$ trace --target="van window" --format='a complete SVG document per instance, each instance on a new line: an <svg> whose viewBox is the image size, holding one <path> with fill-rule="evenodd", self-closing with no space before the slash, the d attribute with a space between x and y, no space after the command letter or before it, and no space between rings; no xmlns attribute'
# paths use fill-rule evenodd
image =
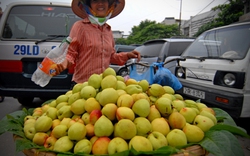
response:
<svg viewBox="0 0 250 156"><path fill-rule="evenodd" d="M163 45L164 45L165 42L151 42L153 43L146 44L139 48L141 48L143 47L143 51L142 49L141 52L140 52L142 56L151 57L159 56Z"/></svg>
<svg viewBox="0 0 250 156"><path fill-rule="evenodd" d="M10 39L42 39L46 38L51 35L68 35L71 28L74 22L80 19L72 12L70 7L47 6L40 6L30 5L28 6L17 6L12 8L5 24L4 32L1 38Z"/></svg>
<svg viewBox="0 0 250 156"><path fill-rule="evenodd" d="M182 56L192 56L196 57L215 58L222 58L239 59L243 59L246 55L249 50L250 30L250 25L243 25L241 26L233 27L216 30L206 32L199 36L193 43L193 45L186 49Z"/></svg>

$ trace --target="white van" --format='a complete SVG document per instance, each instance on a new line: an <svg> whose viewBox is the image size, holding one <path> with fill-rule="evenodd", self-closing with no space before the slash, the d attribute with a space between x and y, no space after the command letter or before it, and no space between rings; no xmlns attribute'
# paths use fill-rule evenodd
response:
<svg viewBox="0 0 250 156"><path fill-rule="evenodd" d="M70 89L72 76L73 72L73 68L65 71L51 79L50 83L45 87L40 87L31 81L31 77L39 64L52 48L60 44L63 39L67 37L73 24L78 20L80 20L72 11L70 2L66 3L46 1L37 2L29 1L20 1L8 4L0 20L0 96L16 97L20 103L24 105L30 105L35 97L43 98L47 99L54 98L66 92Z"/></svg>
<svg viewBox="0 0 250 156"><path fill-rule="evenodd" d="M185 61L180 61L176 71L176 74L183 86L183 89L176 91L186 97L196 100L200 99L204 103L212 107L218 107L228 112L232 117L239 118L245 118L250 117L250 70L249 66L250 62L250 22L246 22L242 23L237 23L213 29L207 31L202 34L186 49L182 55L185 59Z"/></svg>

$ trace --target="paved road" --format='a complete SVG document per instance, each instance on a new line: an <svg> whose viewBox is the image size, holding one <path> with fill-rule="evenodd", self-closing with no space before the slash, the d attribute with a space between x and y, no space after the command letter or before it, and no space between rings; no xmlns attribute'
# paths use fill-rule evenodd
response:
<svg viewBox="0 0 250 156"><path fill-rule="evenodd" d="M12 137L12 134L10 133L5 133L1 135L0 136L0 156L25 156L22 152L16 153L15 150L16 150L15 143ZM5 97L4 101L1 103L0 104L0 120L8 114L14 112L18 110L20 110L24 107L20 104L19 104L17 100L13 98L9 97ZM34 102L34 104L38 104L42 102L42 101L35 99Z"/></svg>
<svg viewBox="0 0 250 156"><path fill-rule="evenodd" d="M16 149L14 141L11 133L7 133L0 135L0 156L25 156L22 152L16 153L15 150ZM13 98L9 97L6 97L4 101L1 103L0 104L0 120L8 114L18 110L20 110L24 107L20 104L19 104L17 100ZM250 139L239 137L239 140L242 147L246 156L250 156ZM36 105L42 104L43 101L36 99L35 98L34 103ZM211 154L208 156L212 156ZM248 123L250 122L245 122ZM249 131L248 132L249 134Z"/></svg>

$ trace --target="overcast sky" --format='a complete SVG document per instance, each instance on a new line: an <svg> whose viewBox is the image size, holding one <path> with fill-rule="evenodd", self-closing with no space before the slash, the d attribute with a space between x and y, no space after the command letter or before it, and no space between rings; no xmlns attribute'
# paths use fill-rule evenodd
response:
<svg viewBox="0 0 250 156"><path fill-rule="evenodd" d="M181 19L186 20L190 19L190 16L194 16L201 13L209 11L215 6L226 3L229 0L126 0L125 7L121 14L114 18L109 20L108 22L111 26L113 31L114 30L124 31L124 35L128 35L131 30L132 26L138 26L142 20L143 21L147 19L152 21L161 22L167 17L174 17L175 19L179 19L181 11ZM2 9L4 10L7 4L11 2L18 1L22 0L0 0ZM53 1L67 2L71 3L71 0L50 0ZM36 1L44 1L42 0L33 0ZM182 1L182 6L181 4Z"/></svg>

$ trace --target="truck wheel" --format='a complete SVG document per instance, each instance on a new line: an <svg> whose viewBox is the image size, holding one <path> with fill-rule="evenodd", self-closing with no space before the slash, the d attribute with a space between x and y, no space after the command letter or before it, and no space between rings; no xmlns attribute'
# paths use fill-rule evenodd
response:
<svg viewBox="0 0 250 156"><path fill-rule="evenodd" d="M126 68L121 68L117 73L117 75L119 75L123 77L129 74L128 71L128 69Z"/></svg>
<svg viewBox="0 0 250 156"><path fill-rule="evenodd" d="M4 96L0 96L0 103L3 102L5 97Z"/></svg>
<svg viewBox="0 0 250 156"><path fill-rule="evenodd" d="M32 106L32 105L34 98L35 97L18 97L17 99L19 103L23 105L24 106Z"/></svg>

